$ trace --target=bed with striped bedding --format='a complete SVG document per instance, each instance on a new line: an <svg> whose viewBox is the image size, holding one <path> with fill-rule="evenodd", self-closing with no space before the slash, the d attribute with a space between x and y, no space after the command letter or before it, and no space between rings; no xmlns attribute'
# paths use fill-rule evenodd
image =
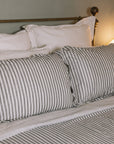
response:
<svg viewBox="0 0 114 144"><path fill-rule="evenodd" d="M114 144L114 106L113 102L114 100L114 96L110 97L102 100L91 103L86 104L77 108L72 108L54 112L47 113L37 116L33 118L33 117L27 119L11 122L13 123L4 123L4 126L0 125L0 144L98 144Z"/></svg>
<svg viewBox="0 0 114 144"><path fill-rule="evenodd" d="M65 47L61 50L48 55L33 55L30 57L25 58L17 59L6 60L0 61L0 144L114 144L114 49L112 45L107 47L83 48Z"/></svg>

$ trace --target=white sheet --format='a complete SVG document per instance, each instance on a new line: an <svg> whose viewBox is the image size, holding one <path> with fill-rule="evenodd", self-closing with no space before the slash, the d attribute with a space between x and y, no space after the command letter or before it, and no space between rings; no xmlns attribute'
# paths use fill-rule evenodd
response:
<svg viewBox="0 0 114 144"><path fill-rule="evenodd" d="M86 114L88 114L99 111L113 107L114 107L114 96L107 98L102 100L91 103L86 104L77 108L73 108L62 110L52 112L43 114L36 116L30 117L26 119L19 120L11 122L1 123L0 126L0 140L3 140L21 132L23 132L39 126L47 125L56 123L72 119L77 117L82 116Z"/></svg>
<svg viewBox="0 0 114 144"><path fill-rule="evenodd" d="M17 51L18 50L14 51L16 50L4 51L0 51L0 60L11 59L19 58L23 58L28 57L35 54L48 54L50 52L49 49L41 48L40 49L36 48L34 49L27 50L23 50Z"/></svg>

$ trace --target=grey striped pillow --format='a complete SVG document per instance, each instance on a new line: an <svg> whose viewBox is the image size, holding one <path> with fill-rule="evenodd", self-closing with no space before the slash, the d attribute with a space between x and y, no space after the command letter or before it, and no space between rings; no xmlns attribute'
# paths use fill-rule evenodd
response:
<svg viewBox="0 0 114 144"><path fill-rule="evenodd" d="M58 55L54 54L53 55L35 56L29 57L31 58L16 59L0 61L0 104L1 108L0 117L0 121L2 122L6 120L13 120L23 118L34 115L49 111L66 108L68 108L72 106L72 99L73 99L71 95L69 81L68 70L62 59L58 56Z"/></svg>
<svg viewBox="0 0 114 144"><path fill-rule="evenodd" d="M69 67L70 76L71 80L71 84L75 95L75 103L81 103L79 104L89 101L94 100L97 98L106 96L106 95L114 93L114 45L110 45L108 46L94 47L86 48L82 48L68 47L70 46L64 47L61 51L57 51L58 54L61 55L64 61Z"/></svg>

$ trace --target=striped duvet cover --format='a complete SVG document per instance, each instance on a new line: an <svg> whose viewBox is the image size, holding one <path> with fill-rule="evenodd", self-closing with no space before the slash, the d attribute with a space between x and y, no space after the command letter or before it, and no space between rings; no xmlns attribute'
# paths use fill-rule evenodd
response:
<svg viewBox="0 0 114 144"><path fill-rule="evenodd" d="M8 123L0 124L0 144L114 144L114 96L110 97L102 100L91 103L89 103L77 108L72 108L48 113L22 120L12 122Z"/></svg>

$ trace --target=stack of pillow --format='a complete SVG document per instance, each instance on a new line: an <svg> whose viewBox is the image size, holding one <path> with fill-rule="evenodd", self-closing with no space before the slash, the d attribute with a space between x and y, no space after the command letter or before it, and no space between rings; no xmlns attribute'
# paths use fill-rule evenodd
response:
<svg viewBox="0 0 114 144"><path fill-rule="evenodd" d="M77 47L85 46L83 47L91 46L92 41L94 36L94 30L95 18L94 16L90 16L90 17L85 18L75 24L67 25L49 26L29 25L23 26L25 30L18 32L15 34L0 34L0 60L5 59L18 58L27 57L35 53L46 54L51 52L56 49L61 48L67 45L74 46L79 46Z"/></svg>
<svg viewBox="0 0 114 144"><path fill-rule="evenodd" d="M114 95L114 45L103 46L99 47L91 47L91 42L93 38L94 30L86 24L90 23L93 24L94 17L90 17L84 19L78 23L74 25L48 26L43 26L31 25L25 26L25 31L20 32L13 35L2 34L0 37L6 44L2 45L0 53L9 48L8 50L13 53L14 50L22 53L30 51L23 56L19 54L18 58L15 56L0 60L0 79L1 83L0 88L0 103L1 109L0 118L0 122L10 121L25 118L46 112L60 109L64 109L83 104L87 102L97 100L95 99L103 98L106 96ZM12 43L14 44L8 44L9 38ZM16 42L20 44L17 46L18 50L16 48ZM49 54L43 54L44 50L48 50L44 52ZM37 51L36 49L41 49L41 51ZM71 46L64 46L69 45Z"/></svg>

